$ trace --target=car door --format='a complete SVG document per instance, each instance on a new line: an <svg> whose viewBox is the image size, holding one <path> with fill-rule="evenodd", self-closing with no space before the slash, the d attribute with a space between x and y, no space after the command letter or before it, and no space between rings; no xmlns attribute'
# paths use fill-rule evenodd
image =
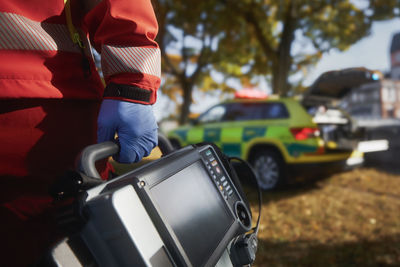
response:
<svg viewBox="0 0 400 267"><path fill-rule="evenodd" d="M230 156L242 156L242 150L244 129L250 133L252 129L246 129L246 120L248 119L250 110L246 109L242 109L241 103L232 102L222 103L211 108L201 115L199 117L192 128L187 132L187 143L192 144L202 142L210 142L215 144L221 148L224 153Z"/></svg>
<svg viewBox="0 0 400 267"><path fill-rule="evenodd" d="M210 142L218 144L220 142L222 125L221 126L221 121L224 116L226 112L226 108L225 104L221 104L214 106L199 116L199 117L194 123L194 124L187 134L187 144L193 144L201 142Z"/></svg>

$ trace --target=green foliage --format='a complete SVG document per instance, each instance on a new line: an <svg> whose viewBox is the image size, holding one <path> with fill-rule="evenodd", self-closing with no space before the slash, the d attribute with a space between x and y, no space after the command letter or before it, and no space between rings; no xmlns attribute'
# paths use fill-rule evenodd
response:
<svg viewBox="0 0 400 267"><path fill-rule="evenodd" d="M375 20L384 20L399 16L400 14L400 1L398 0L371 0L368 2L370 2L368 11L371 15L371 17Z"/></svg>
<svg viewBox="0 0 400 267"><path fill-rule="evenodd" d="M250 1L236 1L230 0L227 5L235 12L237 17L241 18L240 24L248 26L248 32L237 32L237 36L227 41L239 51L246 53L251 49L253 56L253 60L249 61L252 70L250 74L256 75L261 74L271 76L273 91L276 93L286 95L289 91L288 77L299 72L316 63L321 57L323 53L333 49L345 50L352 44L369 34L371 21L364 11L356 7L350 0L324 1L306 0L286 1L280 0ZM305 43L304 49L296 49L293 44ZM242 39L250 40L248 43L235 42ZM250 34L253 38L247 38Z"/></svg>
<svg viewBox="0 0 400 267"><path fill-rule="evenodd" d="M224 82L216 82L212 75L212 71L219 71L212 68L212 65L222 61L218 53L218 43L222 39L223 35L220 30L227 26L220 16L224 13L224 5L220 4L213 0L198 1L168 0L153 0L160 27L158 39L162 53L162 69L164 78L164 82L162 88L162 92L167 95L174 101L182 99L179 123L184 124L188 117L192 101L192 93L195 87L204 91L221 90L230 93L233 89ZM237 68L236 64L233 68Z"/></svg>
<svg viewBox="0 0 400 267"><path fill-rule="evenodd" d="M183 99L183 117L188 115L193 88L199 88L204 91L217 90L224 90L228 92L234 90L225 83L230 78L252 81L262 76L270 83L274 93L284 95L305 91L301 78L290 85L289 78L293 75L304 77L310 67L314 66L325 53L333 49L345 50L364 37L370 34L370 29L373 21L393 18L399 15L400 0L371 0L367 2L350 0L208 0L201 1L188 0L153 0L160 26L159 43L162 49L163 61L163 72L168 79L168 85L162 92L170 90L168 94L176 94L180 88ZM215 71L226 77L220 82L216 82L212 75ZM170 86L174 82L178 86ZM182 117L181 122L186 121Z"/></svg>

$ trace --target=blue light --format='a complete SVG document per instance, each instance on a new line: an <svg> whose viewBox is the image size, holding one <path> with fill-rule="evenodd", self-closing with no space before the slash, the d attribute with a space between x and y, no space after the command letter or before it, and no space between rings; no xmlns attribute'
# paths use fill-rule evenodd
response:
<svg viewBox="0 0 400 267"><path fill-rule="evenodd" d="M373 73L372 76L372 80L376 80L375 81L380 79L379 75L377 73Z"/></svg>

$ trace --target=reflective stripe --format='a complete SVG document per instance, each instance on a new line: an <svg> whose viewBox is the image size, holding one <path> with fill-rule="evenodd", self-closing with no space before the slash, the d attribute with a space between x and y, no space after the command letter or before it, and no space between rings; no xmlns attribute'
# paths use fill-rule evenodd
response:
<svg viewBox="0 0 400 267"><path fill-rule="evenodd" d="M70 39L68 30L65 25L46 23L37 22L17 14L9 13L0 13L0 49L29 50L54 51L63 51L80 53L79 47L75 46Z"/></svg>
<svg viewBox="0 0 400 267"><path fill-rule="evenodd" d="M102 47L102 66L103 72L105 76L109 76L118 73L128 72L129 73L143 73L161 77L161 69L160 50L157 48L129 47L120 47L104 45Z"/></svg>

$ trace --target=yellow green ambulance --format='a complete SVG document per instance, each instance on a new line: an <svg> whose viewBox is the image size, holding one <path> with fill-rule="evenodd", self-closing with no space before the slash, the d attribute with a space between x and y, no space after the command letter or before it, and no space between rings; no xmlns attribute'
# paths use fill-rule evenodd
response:
<svg viewBox="0 0 400 267"><path fill-rule="evenodd" d="M201 142L212 142L219 146L225 154L242 158L250 162L258 174L259 184L262 189L267 190L275 188L284 184L292 177L291 173L306 170L313 172L313 168L324 166L328 163L337 163L345 161L351 157L362 157L362 154L350 150L338 150L330 149L327 144L320 136L318 125L314 123L312 118L297 100L289 98L273 98L259 99L236 99L224 102L212 107L202 114L190 125L180 127L168 133L168 137L175 147L184 146Z"/></svg>

